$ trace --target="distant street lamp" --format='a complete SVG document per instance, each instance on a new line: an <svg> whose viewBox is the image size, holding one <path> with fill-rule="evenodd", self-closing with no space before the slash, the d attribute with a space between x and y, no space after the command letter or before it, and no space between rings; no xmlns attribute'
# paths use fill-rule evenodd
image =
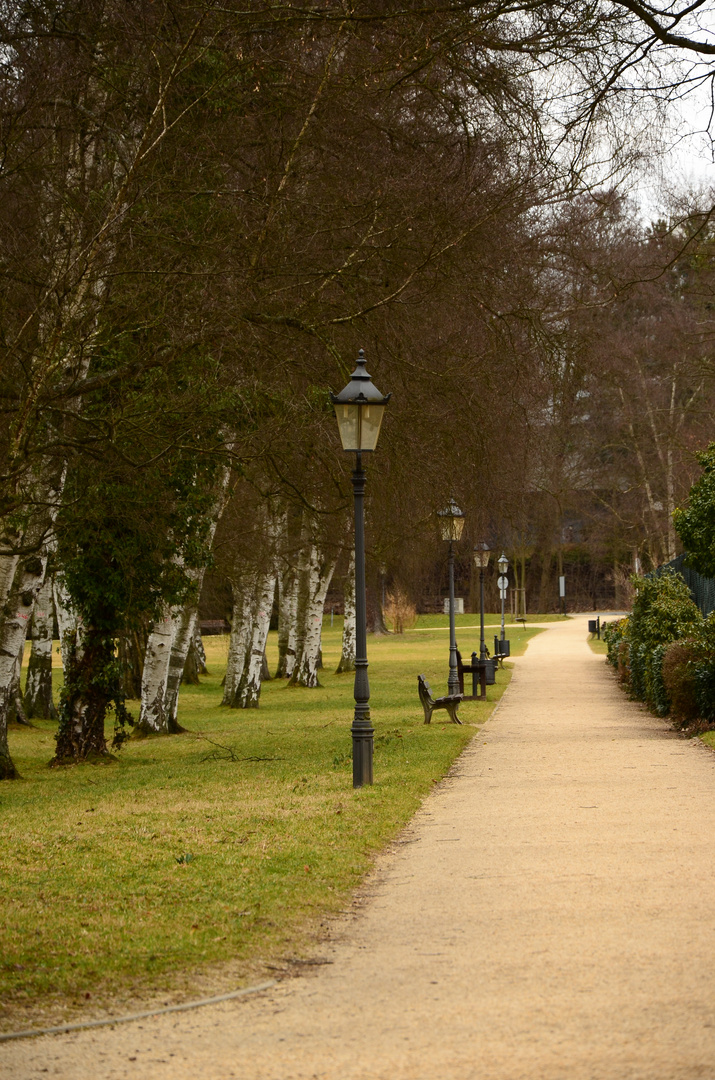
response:
<svg viewBox="0 0 715 1080"><path fill-rule="evenodd" d="M480 588L480 655L479 659L480 695L482 699L486 699L486 676L487 654L485 638L484 613L485 606L484 601L484 571L488 566L491 552L488 544L483 542L475 545L473 551L475 567L479 570Z"/></svg>
<svg viewBox="0 0 715 1080"><path fill-rule="evenodd" d="M505 641L505 607L506 591L508 587L508 582L507 573L509 566L509 560L503 552L497 562L500 577L498 583L500 591L501 601L501 631L500 640Z"/></svg>
<svg viewBox="0 0 715 1080"><path fill-rule="evenodd" d="M457 649L455 623L454 570L454 558L453 543L461 538L464 526L464 514L452 498L444 510L438 511L438 515L442 539L449 542L449 553L448 557L449 573L449 609L450 631L450 651L448 685L448 695L460 693L457 657Z"/></svg>
<svg viewBox="0 0 715 1080"><path fill-rule="evenodd" d="M369 704L370 692L367 670L364 517L364 497L366 473L362 466L362 453L375 451L385 407L389 402L391 395L384 397L373 384L367 371L364 352L361 348L350 383L337 395L329 394L335 409L343 450L357 454L351 483L354 487L356 647L354 692L355 708L352 727L353 769L353 788L373 783L373 742L374 730L371 723Z"/></svg>

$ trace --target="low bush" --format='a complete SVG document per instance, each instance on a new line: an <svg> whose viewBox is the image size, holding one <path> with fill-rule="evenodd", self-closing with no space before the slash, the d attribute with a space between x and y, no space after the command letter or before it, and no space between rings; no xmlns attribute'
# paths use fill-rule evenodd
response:
<svg viewBox="0 0 715 1080"><path fill-rule="evenodd" d="M666 647L662 662L662 678L670 703L670 712L677 727L690 727L698 719L699 709L696 694L696 686L695 682L696 664L701 652L696 641L690 640L672 643Z"/></svg>
<svg viewBox="0 0 715 1080"><path fill-rule="evenodd" d="M624 639L628 624L628 617L610 623L606 623L603 628L603 637L606 643L607 649L607 662L617 669L619 665L619 648L621 643Z"/></svg>
<svg viewBox="0 0 715 1080"><path fill-rule="evenodd" d="M620 682L626 687L631 697L644 702L659 716L671 715L676 726L697 734L715 723L715 612L705 620L693 601L684 579L671 569L634 580L635 600L632 614L626 619L607 625L604 634L608 650L608 660L617 670Z"/></svg>
<svg viewBox="0 0 715 1080"><path fill-rule="evenodd" d="M711 655L701 658L695 666L694 678L698 717L707 724L715 724L715 655Z"/></svg>
<svg viewBox="0 0 715 1080"><path fill-rule="evenodd" d="M662 663L665 650L672 642L701 635L704 623L703 617L692 599L689 589L682 576L669 569L634 580L635 598L633 610L622 636L628 645L627 684L631 697L645 702L659 715L668 715L669 699L667 688L663 681Z"/></svg>
<svg viewBox="0 0 715 1080"><path fill-rule="evenodd" d="M704 621L702 615L692 599L689 588L681 575L670 569L633 580L636 597L628 623L627 638L631 644L644 645L651 650L658 645L666 644L698 634L702 629Z"/></svg>
<svg viewBox="0 0 715 1080"><path fill-rule="evenodd" d="M619 681L623 686L627 686L629 679L629 668L628 664L629 656L629 646L626 640L620 642L618 646L617 663L617 668Z"/></svg>
<svg viewBox="0 0 715 1080"><path fill-rule="evenodd" d="M646 701L646 659L649 647L641 643L628 642L627 675L627 686L631 697L637 700Z"/></svg>
<svg viewBox="0 0 715 1080"><path fill-rule="evenodd" d="M658 716L664 717L669 714L671 705L670 698L663 676L663 661L665 653L670 645L662 644L655 647L649 654L646 666L646 699Z"/></svg>

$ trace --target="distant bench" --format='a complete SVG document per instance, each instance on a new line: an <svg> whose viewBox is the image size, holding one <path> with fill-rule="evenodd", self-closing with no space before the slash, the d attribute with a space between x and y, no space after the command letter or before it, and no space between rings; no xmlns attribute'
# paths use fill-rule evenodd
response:
<svg viewBox="0 0 715 1080"><path fill-rule="evenodd" d="M463 693L450 695L435 699L432 696L430 687L424 675L419 674L418 679L418 691L425 717L425 724L429 724L434 710L445 709L448 713L453 723L462 724L457 715L458 708L463 698Z"/></svg>
<svg viewBox="0 0 715 1080"><path fill-rule="evenodd" d="M457 669L460 691L466 700L483 700L486 693L486 686L494 685L496 669L499 657L491 658L487 656L484 669L484 689L481 688L482 669L481 664L476 652L472 652L471 663L465 664L462 659L461 653L457 649ZM472 673L472 693L471 697L464 694L464 673Z"/></svg>

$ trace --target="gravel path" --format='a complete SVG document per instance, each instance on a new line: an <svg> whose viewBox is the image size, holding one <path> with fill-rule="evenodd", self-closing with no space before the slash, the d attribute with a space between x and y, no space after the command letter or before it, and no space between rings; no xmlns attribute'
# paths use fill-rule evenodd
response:
<svg viewBox="0 0 715 1080"><path fill-rule="evenodd" d="M434 791L401 839L380 861L358 916L343 923L323 955L332 962L252 998L121 1026L0 1046L0 1075L10 1078L60 1077L69 1080L314 1080L715 1080L715 863L709 823L715 815L715 756L697 740L687 741L622 695L600 657L587 648L585 616L555 624L532 642L498 711L462 756L451 778Z"/></svg>

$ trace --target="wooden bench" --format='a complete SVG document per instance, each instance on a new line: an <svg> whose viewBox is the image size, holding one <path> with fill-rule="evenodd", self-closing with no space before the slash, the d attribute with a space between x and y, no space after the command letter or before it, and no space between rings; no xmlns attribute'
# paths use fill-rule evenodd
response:
<svg viewBox="0 0 715 1080"><path fill-rule="evenodd" d="M464 664L460 651L456 651L459 686L459 690L462 695L465 695L464 684L464 673L471 673L473 676L473 686L472 695L473 699L477 697L477 693L479 669L478 659L475 652L472 655L472 662L468 664Z"/></svg>
<svg viewBox="0 0 715 1080"><path fill-rule="evenodd" d="M457 710L463 698L463 694L450 695L436 699L432 698L431 690L424 675L418 675L418 692L424 710L425 724L429 724L434 710L446 709L453 723L462 724L457 715Z"/></svg>
<svg viewBox="0 0 715 1080"><path fill-rule="evenodd" d="M464 664L461 654L457 649L457 664L459 684L459 688L464 700L486 700L486 687L494 685L495 681L496 660L491 659L487 649L487 665L483 672L476 652L472 653L470 664ZM472 673L472 696L464 694L464 673Z"/></svg>

